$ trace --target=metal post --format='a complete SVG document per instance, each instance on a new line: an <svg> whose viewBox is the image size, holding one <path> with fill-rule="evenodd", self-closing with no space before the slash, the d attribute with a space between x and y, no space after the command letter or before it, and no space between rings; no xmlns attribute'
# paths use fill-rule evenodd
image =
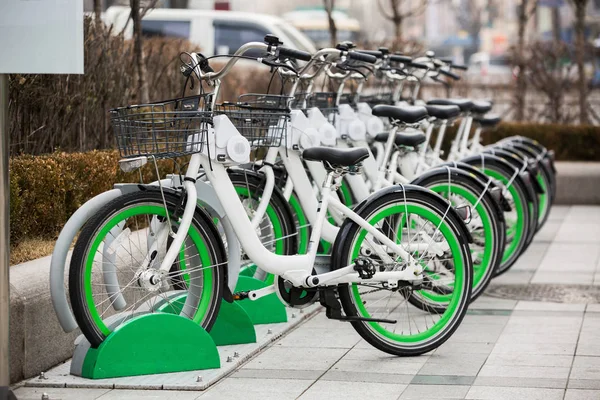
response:
<svg viewBox="0 0 600 400"><path fill-rule="evenodd" d="M11 399L15 398L9 388L10 380L9 345L9 314L10 310L9 281L9 247L10 243L9 216L9 173L8 168L9 162L8 101L8 74L0 74L0 203L0 316L0 400Z"/></svg>

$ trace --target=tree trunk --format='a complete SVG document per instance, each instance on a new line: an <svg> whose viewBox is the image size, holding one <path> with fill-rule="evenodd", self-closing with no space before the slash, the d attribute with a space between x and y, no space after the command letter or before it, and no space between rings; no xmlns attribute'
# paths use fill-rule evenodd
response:
<svg viewBox="0 0 600 400"><path fill-rule="evenodd" d="M134 59L137 78L137 96L139 103L149 103L149 91L146 79L146 70L143 53L141 28L140 5L140 0L130 0L131 8L131 16L133 23L134 54Z"/></svg>
<svg viewBox="0 0 600 400"><path fill-rule="evenodd" d="M575 1L576 13L575 29L576 39L576 57L578 73L579 106L580 108L580 124L586 124L590 121L588 119L587 100L587 89L584 63L585 59L585 17L588 0L580 0Z"/></svg>
<svg viewBox="0 0 600 400"><path fill-rule="evenodd" d="M335 22L333 18L333 13L335 4L335 0L324 0L324 7L326 11L328 20L330 39L330 45L333 49L337 44L337 28Z"/></svg>
<svg viewBox="0 0 600 400"><path fill-rule="evenodd" d="M170 6L171 8L184 9L188 8L188 0L170 0Z"/></svg>
<svg viewBox="0 0 600 400"><path fill-rule="evenodd" d="M101 15L103 7L102 6L102 0L93 0L94 18L95 23L98 24L101 22Z"/></svg>
<svg viewBox="0 0 600 400"><path fill-rule="evenodd" d="M561 40L561 20L560 16L559 7L553 7L552 10L552 19L553 37L556 42L560 42Z"/></svg>
<svg viewBox="0 0 600 400"><path fill-rule="evenodd" d="M394 25L394 49L395 51L399 51L403 39L402 35L403 29L403 19L400 15L396 15L398 16L395 16L393 21Z"/></svg>
<svg viewBox="0 0 600 400"><path fill-rule="evenodd" d="M518 39L516 51L516 65L518 68L518 73L516 85L514 107L515 105L515 121L523 121L525 118L525 100L527 88L527 82L525 74L526 67L524 50L525 44L525 33L526 29L529 0L522 0L520 6L518 18Z"/></svg>

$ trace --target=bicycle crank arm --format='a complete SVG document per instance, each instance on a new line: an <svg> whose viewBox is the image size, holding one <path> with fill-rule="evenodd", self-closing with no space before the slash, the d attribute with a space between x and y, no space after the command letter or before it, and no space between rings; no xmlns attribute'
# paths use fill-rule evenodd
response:
<svg viewBox="0 0 600 400"><path fill-rule="evenodd" d="M350 322L374 322L381 323L396 324L397 320L380 319L376 318L370 318L355 316L342 316L338 317L329 317L329 319Z"/></svg>

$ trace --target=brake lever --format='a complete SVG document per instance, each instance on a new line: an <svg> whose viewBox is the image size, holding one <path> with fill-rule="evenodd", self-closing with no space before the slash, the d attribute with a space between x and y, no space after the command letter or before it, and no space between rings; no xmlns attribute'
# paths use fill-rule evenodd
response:
<svg viewBox="0 0 600 400"><path fill-rule="evenodd" d="M275 68L283 68L287 69L291 71L296 75L298 75L298 73L296 69L285 63L279 62L268 57L264 57L266 58L262 58L260 62L267 66L271 67L272 71Z"/></svg>

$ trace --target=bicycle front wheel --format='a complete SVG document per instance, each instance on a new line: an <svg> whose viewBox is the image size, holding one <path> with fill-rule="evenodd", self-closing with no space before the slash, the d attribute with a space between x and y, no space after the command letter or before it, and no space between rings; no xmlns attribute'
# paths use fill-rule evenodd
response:
<svg viewBox="0 0 600 400"><path fill-rule="evenodd" d="M70 299L75 317L82 332L93 347L99 346L107 336L119 326L136 316L158 312L166 312L180 315L193 320L207 330L211 329L219 310L225 284L226 260L223 244L209 216L199 209L195 212L192 223L181 249L179 256L168 271L161 271L159 267L172 241L169 234L171 230L177 231L181 200L179 195L167 191L164 195L164 201L159 191L147 190L124 195L108 203L84 226L74 248L69 275Z"/></svg>

